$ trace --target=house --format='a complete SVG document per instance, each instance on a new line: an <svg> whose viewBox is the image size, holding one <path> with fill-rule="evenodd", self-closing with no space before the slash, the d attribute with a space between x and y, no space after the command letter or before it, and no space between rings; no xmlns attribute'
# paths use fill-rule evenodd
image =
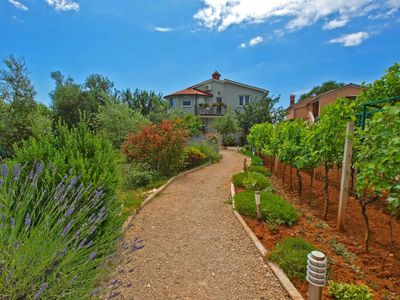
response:
<svg viewBox="0 0 400 300"><path fill-rule="evenodd" d="M363 88L359 85L351 83L344 86L327 92L322 94L310 97L295 103L295 95L290 95L290 105L287 110L286 120L301 118L310 122L314 124L315 118L319 117L323 107L326 105L333 103L339 98L346 98L354 100L357 95L361 92Z"/></svg>
<svg viewBox="0 0 400 300"><path fill-rule="evenodd" d="M207 130L213 118L222 117L229 107L233 110L240 110L247 104L262 99L268 95L268 90L227 79L221 79L221 76L216 70L210 79L194 85L166 96L164 98L170 102L171 107L200 116Z"/></svg>

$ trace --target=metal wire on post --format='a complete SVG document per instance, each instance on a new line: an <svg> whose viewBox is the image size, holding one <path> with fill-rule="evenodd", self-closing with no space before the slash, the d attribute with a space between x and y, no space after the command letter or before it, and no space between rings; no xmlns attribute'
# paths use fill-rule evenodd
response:
<svg viewBox="0 0 400 300"><path fill-rule="evenodd" d="M308 300L322 300L322 290L326 283L327 261L325 254L319 251L313 251L308 255L307 268L307 273L306 278L309 283L309 287Z"/></svg>

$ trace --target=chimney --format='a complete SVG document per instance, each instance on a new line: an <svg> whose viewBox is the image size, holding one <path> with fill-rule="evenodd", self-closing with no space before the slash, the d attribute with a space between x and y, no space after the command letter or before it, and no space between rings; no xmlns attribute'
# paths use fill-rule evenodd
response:
<svg viewBox="0 0 400 300"><path fill-rule="evenodd" d="M219 73L217 72L219 71L215 71L212 75L212 79L220 80L220 78L221 74Z"/></svg>
<svg viewBox="0 0 400 300"><path fill-rule="evenodd" d="M292 94L290 96L290 106L294 106L295 102L295 96L296 95Z"/></svg>

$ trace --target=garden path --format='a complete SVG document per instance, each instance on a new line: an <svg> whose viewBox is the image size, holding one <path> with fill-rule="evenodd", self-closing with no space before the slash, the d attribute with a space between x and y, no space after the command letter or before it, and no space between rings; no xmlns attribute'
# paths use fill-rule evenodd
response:
<svg viewBox="0 0 400 300"><path fill-rule="evenodd" d="M288 299L288 296L270 269L265 263L232 212L230 205L223 204L229 197L231 176L241 170L244 156L235 151L223 150L223 158L220 162L186 175L177 179L147 205L138 214L124 237L126 246L118 258L119 265L108 281L108 298L119 299L279 299Z"/></svg>

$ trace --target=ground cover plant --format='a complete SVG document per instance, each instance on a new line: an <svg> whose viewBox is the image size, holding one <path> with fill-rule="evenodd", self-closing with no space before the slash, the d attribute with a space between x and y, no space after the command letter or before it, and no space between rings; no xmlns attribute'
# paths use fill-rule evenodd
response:
<svg viewBox="0 0 400 300"><path fill-rule="evenodd" d="M96 282L104 272L104 263L115 250L120 232L119 211L117 207L105 202L105 194L101 187L81 184L79 175L72 178L64 177L54 186L46 179L50 177L57 178L59 170L54 165L41 163L33 166L17 164L12 167L5 165L1 165L0 178L0 241L2 248L0 255L1 276L0 294L7 299L84 299L88 298Z"/></svg>
<svg viewBox="0 0 400 300"><path fill-rule="evenodd" d="M297 223L300 215L297 211L291 204L281 197L277 195L270 192L261 192L261 219L266 222L270 224L279 225L284 225L291 226ZM255 197L254 192L250 191L244 191L246 192L237 193L234 198L235 202L235 209L242 215L244 215L254 219L257 217L256 210Z"/></svg>
<svg viewBox="0 0 400 300"><path fill-rule="evenodd" d="M233 175L232 180L233 184L237 187L241 187L247 189L253 190L254 191L259 190L257 191L267 190L272 191L273 187L271 182L267 177L260 173L256 172L253 172L248 171L240 173Z"/></svg>
<svg viewBox="0 0 400 300"><path fill-rule="evenodd" d="M247 171L252 172L254 172L262 174L265 176L271 176L271 171L264 167L265 166L260 166L250 165L247 169Z"/></svg>
<svg viewBox="0 0 400 300"><path fill-rule="evenodd" d="M336 300L373 300L372 296L368 287L364 285L350 284L341 283L332 281L330 281L328 287L329 294Z"/></svg>
<svg viewBox="0 0 400 300"><path fill-rule="evenodd" d="M276 246L268 255L268 259L278 264L284 271L287 276L292 280L297 279L301 280L305 280L307 265L307 255L312 251L316 250L313 245L305 241L300 238L292 238L290 237L280 241Z"/></svg>

